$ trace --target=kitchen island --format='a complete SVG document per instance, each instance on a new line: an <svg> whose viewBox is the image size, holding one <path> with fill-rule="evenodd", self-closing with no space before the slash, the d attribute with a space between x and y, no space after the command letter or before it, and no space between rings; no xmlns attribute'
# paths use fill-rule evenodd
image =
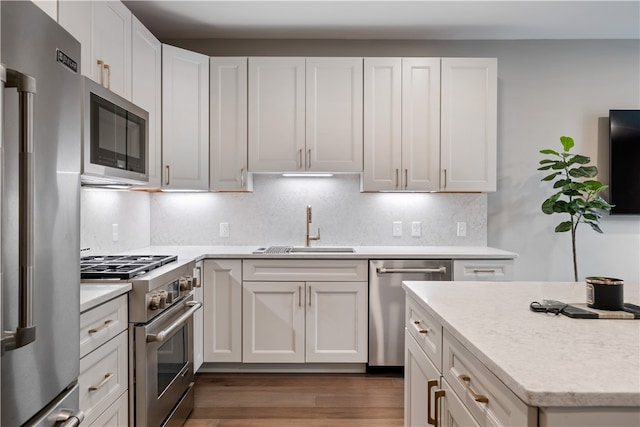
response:
<svg viewBox="0 0 640 427"><path fill-rule="evenodd" d="M407 296L407 335L404 346L412 344L410 330L424 320L414 313L422 311L434 330L419 325L424 336L430 335L443 348L429 356L433 365L441 374L439 387L449 389L446 394L460 402L478 425L489 424L490 413L498 411L495 417L500 422L500 411L507 425L515 419L526 425L537 421L537 426L588 426L640 425L640 319L575 319L564 316L530 311L530 302L551 299L570 304L586 302L585 283L535 282L403 282ZM640 288L636 285L625 284L624 301L636 304L640 302ZM497 402L501 395L511 398L522 418L515 418L508 408L511 403ZM448 425L446 418L456 419L441 409L442 425ZM476 377L463 370L478 368ZM444 405L447 411L455 409L456 404ZM410 382L411 368L404 376ZM419 343L421 334L413 334ZM411 407L411 395L406 406ZM433 408L429 408L429 416L433 415Z"/></svg>

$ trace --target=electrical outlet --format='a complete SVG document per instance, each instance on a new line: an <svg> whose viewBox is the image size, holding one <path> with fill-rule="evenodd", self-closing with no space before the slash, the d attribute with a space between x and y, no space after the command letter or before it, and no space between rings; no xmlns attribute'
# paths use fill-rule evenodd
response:
<svg viewBox="0 0 640 427"><path fill-rule="evenodd" d="M119 239L119 227L117 223L113 223L115 224L112 224L112 238L113 242L117 242Z"/></svg>
<svg viewBox="0 0 640 427"><path fill-rule="evenodd" d="M414 237L420 237L421 235L421 222L419 221L413 221L411 225L411 235Z"/></svg>
<svg viewBox="0 0 640 427"><path fill-rule="evenodd" d="M466 222L457 222L457 236L460 237L465 237L467 234L467 226Z"/></svg>
<svg viewBox="0 0 640 427"><path fill-rule="evenodd" d="M394 221L393 223L392 232L392 236L395 237L402 237L402 222L400 221Z"/></svg>
<svg viewBox="0 0 640 427"><path fill-rule="evenodd" d="M223 238L227 238L230 237L230 227L228 222L221 222L219 228L219 236Z"/></svg>

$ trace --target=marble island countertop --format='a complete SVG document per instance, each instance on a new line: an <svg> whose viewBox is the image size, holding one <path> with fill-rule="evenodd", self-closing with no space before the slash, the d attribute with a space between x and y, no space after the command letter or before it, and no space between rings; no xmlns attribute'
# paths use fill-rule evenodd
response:
<svg viewBox="0 0 640 427"><path fill-rule="evenodd" d="M403 282L403 288L431 314L524 402L531 406L554 407L611 406L640 407L640 320L596 319L574 319L565 316L534 312L529 309L530 302L552 299L568 303L584 303L586 299L585 283L548 282ZM636 304L640 304L640 286L625 284L624 301Z"/></svg>

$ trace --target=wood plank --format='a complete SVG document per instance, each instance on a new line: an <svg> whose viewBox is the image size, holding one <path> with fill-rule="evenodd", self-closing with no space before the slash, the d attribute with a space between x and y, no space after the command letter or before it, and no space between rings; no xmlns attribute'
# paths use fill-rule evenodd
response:
<svg viewBox="0 0 640 427"><path fill-rule="evenodd" d="M260 426L264 427L277 426L281 427L300 426L319 427L323 426L340 427L344 426L357 427L399 427L403 425L403 378L400 374L239 374L220 373L216 374L196 374L195 407L184 427Z"/></svg>

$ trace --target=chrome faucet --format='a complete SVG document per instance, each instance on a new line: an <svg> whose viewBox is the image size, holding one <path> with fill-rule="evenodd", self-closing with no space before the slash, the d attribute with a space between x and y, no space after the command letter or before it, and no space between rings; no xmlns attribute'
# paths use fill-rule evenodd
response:
<svg viewBox="0 0 640 427"><path fill-rule="evenodd" d="M320 238L320 230L318 227L317 235L313 236L314 235L310 235L310 225L312 222L312 206L308 205L306 209L306 247L310 247L310 241L313 240L319 240Z"/></svg>

